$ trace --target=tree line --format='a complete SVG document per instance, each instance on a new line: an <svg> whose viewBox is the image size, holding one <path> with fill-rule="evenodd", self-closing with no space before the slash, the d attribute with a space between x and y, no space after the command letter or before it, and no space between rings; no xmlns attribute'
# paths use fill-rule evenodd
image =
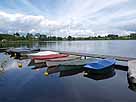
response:
<svg viewBox="0 0 136 102"><path fill-rule="evenodd" d="M132 33L126 36L122 36L111 34L106 35L108 36L99 36L101 35L93 37L92 36L86 37L73 37L71 36L65 37L49 36L45 35L47 34L42 34L38 33L33 35L34 34L28 33L26 35L22 35L18 33L14 33L16 34L0 34L0 41L55 41L70 40L68 41L77 40L136 40L136 33Z"/></svg>

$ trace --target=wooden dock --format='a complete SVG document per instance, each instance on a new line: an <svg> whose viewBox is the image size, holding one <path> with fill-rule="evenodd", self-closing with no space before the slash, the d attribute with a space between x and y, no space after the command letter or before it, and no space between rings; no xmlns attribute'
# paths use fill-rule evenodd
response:
<svg viewBox="0 0 136 102"><path fill-rule="evenodd" d="M101 59L108 58L113 58L119 61L125 61L136 60L136 58L130 57L114 56L110 55L104 55L96 54L82 53L75 52L61 51L55 50L51 50L49 51L54 51L59 52L64 54L68 54L73 55L82 56L86 58L86 57L99 58L103 58ZM46 51L48 50L43 50Z"/></svg>
<svg viewBox="0 0 136 102"><path fill-rule="evenodd" d="M54 51L59 52L64 54L68 54L73 55L82 56L86 58L86 57L99 58L103 58L101 59L108 58L113 58L119 61L125 61L136 60L136 58L132 57L116 56L108 55L95 54L85 53L74 52L62 51L55 50L51 50L49 51ZM0 48L0 52L5 52L7 49L8 48ZM41 50L42 51L48 51L46 50ZM23 53L21 52L20 52L21 54ZM40 50L39 50L39 51L40 51Z"/></svg>
<svg viewBox="0 0 136 102"><path fill-rule="evenodd" d="M99 58L103 58L101 59L108 58L113 58L117 60L118 61L122 61L126 63L127 62L131 60L136 60L136 58L132 57L127 57L117 56L107 55L95 54L85 53L73 52L63 51L53 50L49 50L51 51L55 51L63 54L67 54L80 56L85 58L86 60L86 57ZM115 65L116 69L120 69L126 71L127 71L128 67L127 65L119 65L117 64ZM0 52L4 52L8 49L5 48L0 48ZM50 51L48 50L39 50L42 51ZM24 54L23 52L19 52L17 53ZM15 52L16 54L16 51Z"/></svg>
<svg viewBox="0 0 136 102"><path fill-rule="evenodd" d="M0 52L5 52L7 49L8 48L0 48Z"/></svg>

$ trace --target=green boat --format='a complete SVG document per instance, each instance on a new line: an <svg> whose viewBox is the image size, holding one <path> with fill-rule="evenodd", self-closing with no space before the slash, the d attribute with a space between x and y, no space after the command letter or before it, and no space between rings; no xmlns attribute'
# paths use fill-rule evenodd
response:
<svg viewBox="0 0 136 102"><path fill-rule="evenodd" d="M71 70L76 70L83 69L83 66L88 63L97 59L91 58L88 59L80 59L69 61L65 61L60 64L57 66L60 70L60 71Z"/></svg>

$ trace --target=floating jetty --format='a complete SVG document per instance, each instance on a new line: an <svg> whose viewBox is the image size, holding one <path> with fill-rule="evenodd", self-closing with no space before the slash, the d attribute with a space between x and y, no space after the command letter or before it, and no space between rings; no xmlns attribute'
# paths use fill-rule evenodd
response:
<svg viewBox="0 0 136 102"><path fill-rule="evenodd" d="M8 48L0 48L0 52L5 52L7 49Z"/></svg>
<svg viewBox="0 0 136 102"><path fill-rule="evenodd" d="M117 61L126 62L127 64L127 62L132 60L136 60L136 58L132 57L127 57L117 56L107 55L93 54L85 53L73 52L63 51L53 50L49 50L51 51L60 52L58 53L65 54L74 55L84 57L82 58L87 59L87 57L95 58L99 58L103 59L108 58L116 59ZM115 68L119 70L126 71L128 71L128 66L127 65L119 64L115 64ZM42 50L45 51L50 51L48 50Z"/></svg>
<svg viewBox="0 0 136 102"><path fill-rule="evenodd" d="M117 59L115 60L120 61L127 62L132 60L136 60L136 58L132 57L128 57L118 56L108 55L94 54L87 53L73 52L65 51L51 50L42 50L38 49L38 51L36 48L37 53L39 51L50 51L59 52L61 54L66 54L79 56L85 59L87 59L87 57L95 58L99 58L103 59L108 58ZM122 65L116 64L115 66L117 67L115 68L126 71L128 70L128 66L126 65ZM29 53L34 51L30 51L30 48L29 51L21 51L11 50L16 53L17 53L16 56L16 57L20 57L17 55L22 55L23 53L23 55L29 52ZM0 48L0 51L5 51L5 52L9 50L5 48Z"/></svg>
<svg viewBox="0 0 136 102"><path fill-rule="evenodd" d="M64 51L50 50L51 51L59 52L60 53L64 54L75 55L84 57L86 60L86 57L99 58L106 59L104 58L109 58L116 59L118 61L125 61L136 60L136 58L130 57L114 56L110 55L106 55L94 54L84 53L72 52ZM46 51L50 51L48 50L43 50Z"/></svg>
<svg viewBox="0 0 136 102"><path fill-rule="evenodd" d="M58 52L62 54L64 54L75 55L84 57L86 60L86 57L99 58L105 59L106 58L110 58L115 59L119 61L125 61L136 60L136 58L132 57L128 57L118 56L108 55L94 54L87 53L73 52L65 51L51 50L43 50L37 49L39 50L36 49L35 51L51 51ZM28 52L28 50L26 51L22 51L12 50L12 52L22 54L28 53L29 52L30 54L30 48ZM0 48L0 52L4 52L8 50L7 48ZM33 52L32 50L31 52Z"/></svg>

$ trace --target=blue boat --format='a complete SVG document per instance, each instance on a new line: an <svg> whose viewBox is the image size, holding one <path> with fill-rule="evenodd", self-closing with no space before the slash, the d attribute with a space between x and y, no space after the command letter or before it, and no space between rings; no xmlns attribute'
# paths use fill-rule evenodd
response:
<svg viewBox="0 0 136 102"><path fill-rule="evenodd" d="M105 73L108 72L106 73L113 71L114 70L113 67L115 65L116 61L115 59L98 59L98 60L91 62L85 65L84 68L94 73Z"/></svg>

